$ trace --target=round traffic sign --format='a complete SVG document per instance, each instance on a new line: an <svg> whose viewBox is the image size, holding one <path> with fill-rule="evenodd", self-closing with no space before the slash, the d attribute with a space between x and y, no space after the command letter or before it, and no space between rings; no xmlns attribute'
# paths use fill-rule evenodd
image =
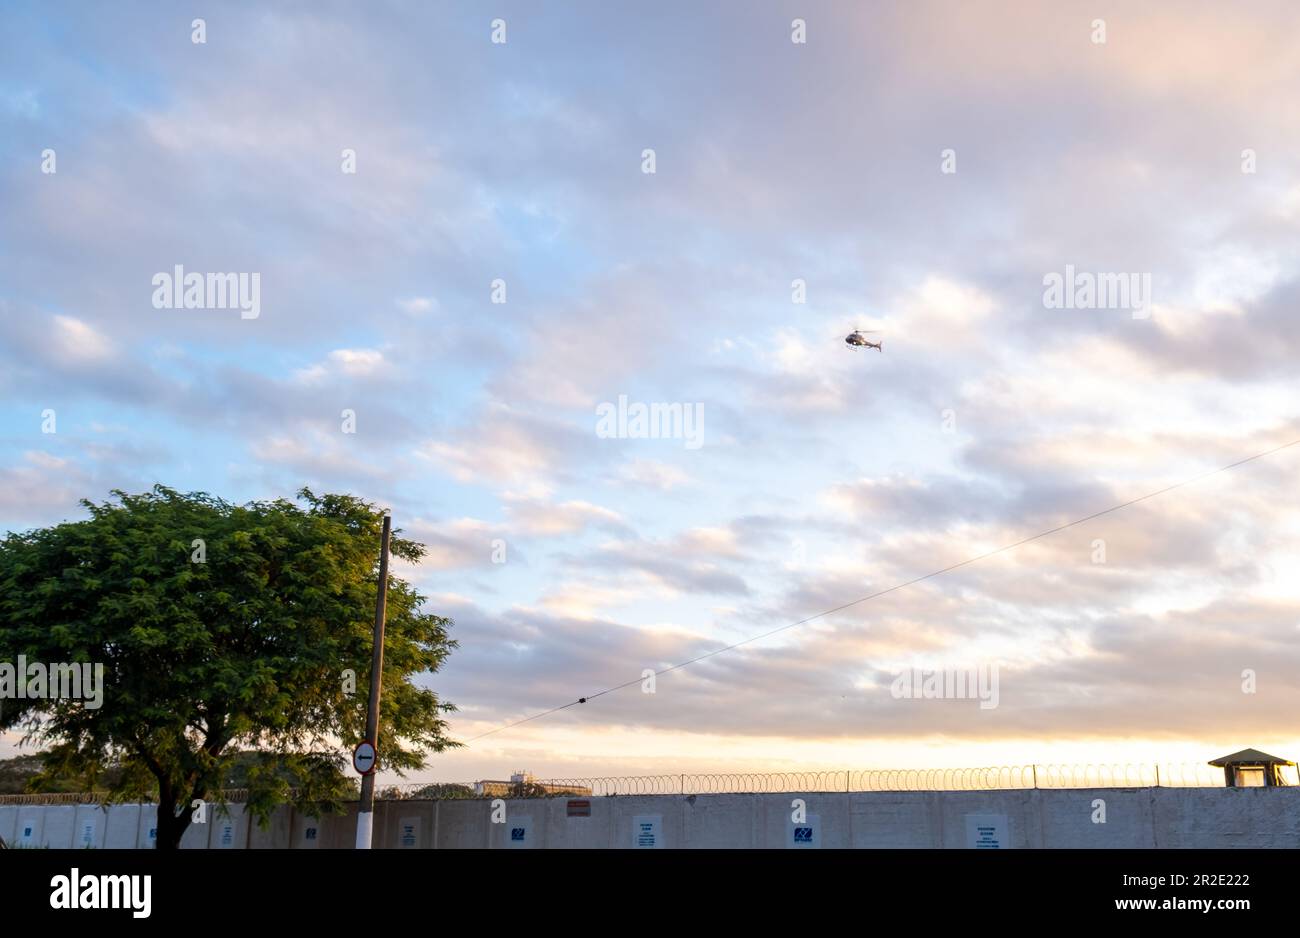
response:
<svg viewBox="0 0 1300 938"><path fill-rule="evenodd" d="M356 772L361 775L367 775L374 771L377 756L374 745L366 740L357 746L353 754L353 765Z"/></svg>

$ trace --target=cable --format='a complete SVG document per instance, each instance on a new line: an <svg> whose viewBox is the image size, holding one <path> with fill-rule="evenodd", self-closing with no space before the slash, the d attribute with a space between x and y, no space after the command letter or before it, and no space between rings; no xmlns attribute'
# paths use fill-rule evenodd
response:
<svg viewBox="0 0 1300 938"><path fill-rule="evenodd" d="M1121 503L1012 543L972 557L794 622L782 626L654 672L655 677L674 671L843 610L1013 549L1039 539L1216 475L1279 452L1300 443L1299 438L1287 443ZM642 682L643 677L613 686L562 705L505 725L470 738L467 742L473 742L493 734L536 720L554 713Z"/></svg>

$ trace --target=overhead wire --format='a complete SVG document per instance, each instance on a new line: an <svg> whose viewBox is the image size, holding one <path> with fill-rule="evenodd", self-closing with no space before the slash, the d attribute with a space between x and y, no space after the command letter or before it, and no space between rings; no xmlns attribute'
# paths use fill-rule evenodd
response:
<svg viewBox="0 0 1300 938"><path fill-rule="evenodd" d="M1277 453L1300 443L1299 437L1289 442L1117 504L986 552L971 557L815 614L719 648L654 672L654 676L658 677L850 608L869 601L1017 548L1029 543L1148 500ZM539 719L643 682L642 676L578 698L570 702L506 724L470 738L469 743Z"/></svg>

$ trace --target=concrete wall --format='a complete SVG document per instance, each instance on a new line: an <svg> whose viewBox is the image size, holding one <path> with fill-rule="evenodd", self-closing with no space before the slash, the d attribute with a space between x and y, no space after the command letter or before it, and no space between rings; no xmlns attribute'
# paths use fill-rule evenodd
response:
<svg viewBox="0 0 1300 938"><path fill-rule="evenodd" d="M590 797L590 817L568 816L568 797L504 801L504 822L494 823L492 800L377 802L373 846L386 849L474 848L509 849L581 848L629 849L635 846L765 848L966 848L982 844L1007 848L1119 848L1300 847L1300 788L1106 789L932 792L815 793ZM61 806L0 806L0 835L12 846L143 848L150 846L155 810L153 805ZM259 827L240 805L209 808L207 824L191 826L181 846L190 849L348 849L354 845L356 804L340 817L309 818L285 806L276 810L268 827ZM794 799L803 799L805 820L796 825L792 820Z"/></svg>
<svg viewBox="0 0 1300 938"><path fill-rule="evenodd" d="M97 805L19 806L0 805L0 835L10 847L47 847L65 849L137 848L151 845L147 835L154 825L154 806L126 805L101 806Z"/></svg>

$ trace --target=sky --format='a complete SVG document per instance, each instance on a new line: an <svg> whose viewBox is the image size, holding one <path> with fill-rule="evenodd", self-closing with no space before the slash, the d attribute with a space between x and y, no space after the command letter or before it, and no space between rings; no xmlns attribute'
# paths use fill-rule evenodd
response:
<svg viewBox="0 0 1300 938"><path fill-rule="evenodd" d="M418 679L457 705L451 735L462 741L619 684L627 687L434 757L412 780L475 781L525 769L541 777L1075 763L1198 763L1248 746L1300 758L1300 519L1297 446L658 676L647 694L642 678L1297 439L1300 341L1300 9L1289 3L780 2L635 5L592 3L5 4L0 40L0 531L85 517L77 502L162 484L242 502L312 490L350 492L392 509L396 528L430 548L422 564L398 566L461 643L440 673ZM184 270L258 274L257 316L232 308L157 308L154 275ZM997 702L899 697L901 673L997 668ZM610 434L598 415L621 400L695 415L694 434ZM1071 273L1135 276L1128 302L1050 303L1046 284ZM848 348L852 329L876 330L882 350Z"/></svg>

